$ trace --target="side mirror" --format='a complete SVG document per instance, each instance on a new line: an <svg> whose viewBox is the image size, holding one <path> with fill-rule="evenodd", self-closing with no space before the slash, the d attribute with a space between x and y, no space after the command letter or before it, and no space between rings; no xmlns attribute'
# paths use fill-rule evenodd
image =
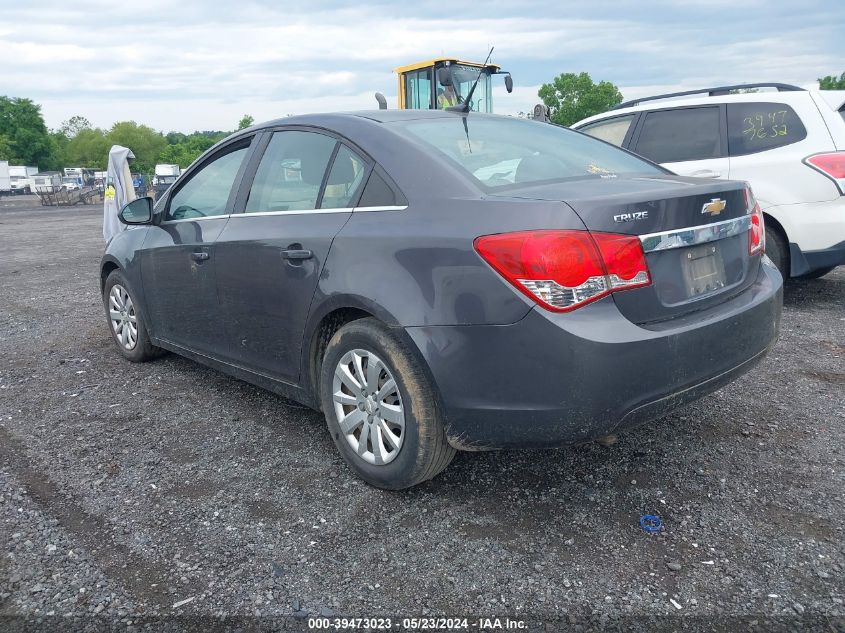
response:
<svg viewBox="0 0 845 633"><path fill-rule="evenodd" d="M447 67L442 67L437 69L437 77L438 83L442 86L448 86L452 85L452 79L450 69Z"/></svg>
<svg viewBox="0 0 845 633"><path fill-rule="evenodd" d="M126 205L120 212L118 217L121 222L128 225L138 225L149 224L152 222L153 208L153 200L149 197L143 197L135 200Z"/></svg>
<svg viewBox="0 0 845 633"><path fill-rule="evenodd" d="M508 93L512 93L513 89L513 82L512 78L510 74L507 74L504 79L505 86Z"/></svg>

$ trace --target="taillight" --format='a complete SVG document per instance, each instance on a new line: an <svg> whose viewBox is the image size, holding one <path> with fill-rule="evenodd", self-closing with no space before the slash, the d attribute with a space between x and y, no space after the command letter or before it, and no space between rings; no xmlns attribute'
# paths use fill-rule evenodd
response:
<svg viewBox="0 0 845 633"><path fill-rule="evenodd" d="M845 152L840 151L836 152L822 153L810 156L804 159L805 163L823 174L835 182L841 194L845 195Z"/></svg>
<svg viewBox="0 0 845 633"><path fill-rule="evenodd" d="M751 215L751 226L749 230L749 255L754 255L765 250L765 230L763 214L759 204L754 197L751 188L747 186L744 191L745 195L747 209L747 213Z"/></svg>
<svg viewBox="0 0 845 633"><path fill-rule="evenodd" d="M484 236L477 238L474 243L475 249L494 269L519 290L547 309L563 312L572 310L616 291L649 285L651 281L646 260L639 238L634 236L573 230L536 230Z"/></svg>

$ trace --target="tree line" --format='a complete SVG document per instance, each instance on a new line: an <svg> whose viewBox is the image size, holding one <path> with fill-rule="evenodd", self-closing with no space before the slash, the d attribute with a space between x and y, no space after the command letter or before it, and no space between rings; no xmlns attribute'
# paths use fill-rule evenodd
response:
<svg viewBox="0 0 845 633"><path fill-rule="evenodd" d="M162 133L135 121L120 121L105 129L95 127L83 116L74 116L63 122L58 129L48 130L43 119L40 106L29 99L0 96L0 160L7 160L11 164L37 166L40 171L57 171L69 166L106 170L108 153L112 145L120 145L130 148L136 157L132 168L141 173L152 173L155 164L177 164L183 169L214 144L229 135L232 131L198 131L188 134L177 132ZM246 115L238 123L238 129L242 129L254 123L253 117Z"/></svg>

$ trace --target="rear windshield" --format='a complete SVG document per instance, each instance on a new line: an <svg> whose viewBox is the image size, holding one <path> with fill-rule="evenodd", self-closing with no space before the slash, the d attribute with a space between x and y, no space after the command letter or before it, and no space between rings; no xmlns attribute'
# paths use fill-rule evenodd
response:
<svg viewBox="0 0 845 633"><path fill-rule="evenodd" d="M404 121L393 123L415 138L424 142L456 163L458 167L483 187L493 189L523 184L579 178L612 178L624 174L661 174L666 172L652 164L603 142L562 127L515 118L495 117L460 117Z"/></svg>

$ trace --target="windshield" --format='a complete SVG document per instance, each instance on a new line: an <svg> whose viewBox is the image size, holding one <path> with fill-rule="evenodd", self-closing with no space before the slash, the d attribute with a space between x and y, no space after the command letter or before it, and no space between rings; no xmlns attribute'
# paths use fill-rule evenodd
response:
<svg viewBox="0 0 845 633"><path fill-rule="evenodd" d="M470 91L474 82L479 75L480 68L461 64L454 64L450 67L453 82L459 103L463 103ZM481 74L478 84L473 94L471 102L471 110L479 112L492 113L491 80L489 72L486 68Z"/></svg>
<svg viewBox="0 0 845 633"><path fill-rule="evenodd" d="M62 177L62 182L68 184L74 184L78 183L78 178L74 177L64 177L63 179Z"/></svg>
<svg viewBox="0 0 845 633"><path fill-rule="evenodd" d="M562 127L517 118L457 116L437 119L400 121L392 123L455 162L457 166L484 188L496 188L545 181L556 181L574 178L614 178L622 174L661 174L668 173L656 166L611 145Z"/></svg>

